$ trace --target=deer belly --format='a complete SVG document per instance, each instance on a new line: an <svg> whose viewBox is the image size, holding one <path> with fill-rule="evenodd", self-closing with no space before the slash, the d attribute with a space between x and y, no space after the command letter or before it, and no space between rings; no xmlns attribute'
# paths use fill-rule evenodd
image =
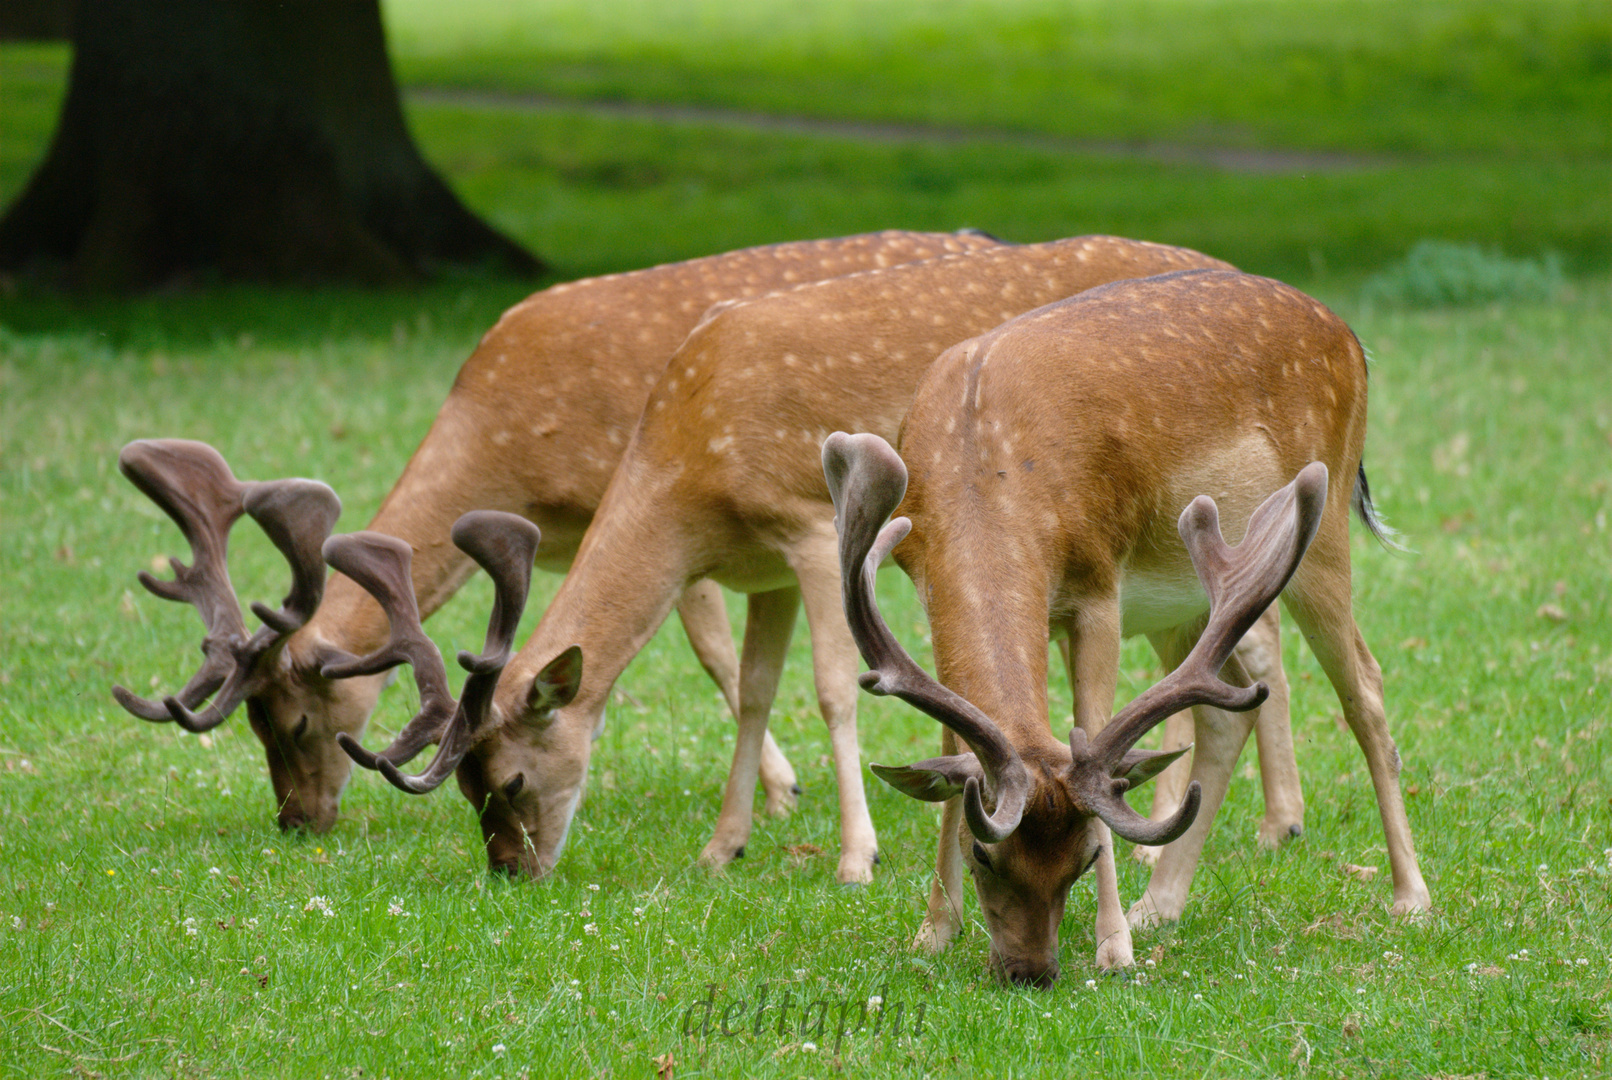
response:
<svg viewBox="0 0 1612 1080"><path fill-rule="evenodd" d="M1122 636L1127 637L1170 629L1199 617L1208 610L1208 598L1189 564L1184 574L1155 570L1127 570L1121 581Z"/></svg>

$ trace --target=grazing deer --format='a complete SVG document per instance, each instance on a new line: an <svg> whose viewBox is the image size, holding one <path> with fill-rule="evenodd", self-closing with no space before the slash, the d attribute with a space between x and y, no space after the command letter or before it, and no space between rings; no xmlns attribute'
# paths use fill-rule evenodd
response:
<svg viewBox="0 0 1612 1080"><path fill-rule="evenodd" d="M749 595L741 663L739 737L719 819L700 861L719 867L743 855L751 828L753 792L762 740L786 651L802 602L811 632L816 692L831 737L841 816L840 881L870 881L877 843L865 801L855 724L857 657L840 604L839 561L832 506L820 466L820 442L835 428L873 429L892 439L924 371L947 346L1028 309L1105 282L1187 267L1227 265L1192 251L1109 237L1086 237L1035 245L990 249L820 282L716 311L694 330L666 367L563 585L499 686L493 707L475 730L451 735L423 774L410 778L385 759L373 762L395 786L413 793L429 792L453 774L481 813L484 833L504 837L498 851L520 844L520 860L495 864L526 874L546 874L556 862L580 796L610 687L666 616L679 591L704 576ZM546 676L547 666L575 645L581 647L584 675L576 687ZM1129 963L1128 945L1110 962Z"/></svg>
<svg viewBox="0 0 1612 1080"><path fill-rule="evenodd" d="M1279 592L1335 688L1371 771L1388 844L1396 914L1429 908L1398 786L1399 760L1383 711L1381 674L1352 619L1348 521L1352 485L1327 483L1327 476L1357 478L1352 501L1372 523L1361 460L1366 421L1366 369L1360 345L1343 322L1309 297L1269 279L1218 271L1189 271L1112 285L1039 309L947 351L930 370L901 429L901 458L877 435L833 435L824 446L823 466L836 501L847 617L869 671L861 684L875 694L893 693L941 722L964 752L875 773L900 791L924 801L946 800L938 874L954 898L966 863L990 930L992 967L1014 982L1046 987L1058 974L1058 926L1071 884L1110 848L1109 830L1139 845L1166 844L1146 893L1129 912L1131 923L1179 918L1197 859L1251 722L1226 710L1249 710L1265 697L1231 649ZM1192 780L1176 813L1159 823L1131 811L1123 796L1182 753L1132 750L1145 731L1188 704L1195 708L1197 743ZM873 594L876 569L891 551L926 603L939 682L931 678L903 651L880 618ZM1122 636L1145 633L1171 673L1110 720ZM1046 672L1048 628L1063 640L1075 693L1075 727L1066 744L1048 726ZM1099 932L1128 936L1126 922L1099 913ZM1221 520L1242 543L1229 549L1220 538Z"/></svg>
<svg viewBox="0 0 1612 1080"><path fill-rule="evenodd" d="M567 569L664 362L712 304L841 274L998 245L983 233L931 234L892 231L832 240L786 243L554 286L515 305L490 330L459 372L451 394L369 527L411 545L413 589L425 618L446 602L475 569L472 559L449 542L450 527L466 510L493 509L517 513L540 525L546 537L537 564L558 573ZM335 656L369 652L388 638L383 609L352 581L339 575L326 584L319 548L340 510L330 489L304 481L242 485L215 450L198 443L167 440L130 443L119 458L122 471L174 519L194 549L191 568L175 562L177 580L163 583L142 573L142 584L161 597L195 604L206 628L203 667L178 694L155 702L115 687L116 700L136 716L203 732L221 723L245 700L252 728L265 747L281 828L329 829L352 763L333 741L337 731L360 737L384 682L378 675L333 680L323 670ZM225 565L228 530L244 511L261 523L292 564L293 591L278 613L253 605L265 627L248 635ZM695 580L678 597L678 610L695 653L738 715L738 669L725 606L715 583ZM769 814L786 812L798 791L790 764L768 739L760 771ZM431 701L387 755L400 765L435 738L446 700Z"/></svg>

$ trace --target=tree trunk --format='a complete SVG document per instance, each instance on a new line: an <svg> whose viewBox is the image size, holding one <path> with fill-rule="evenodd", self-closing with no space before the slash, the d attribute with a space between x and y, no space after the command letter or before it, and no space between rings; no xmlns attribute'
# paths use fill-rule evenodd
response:
<svg viewBox="0 0 1612 1080"><path fill-rule="evenodd" d="M471 214L421 158L405 125L385 46L378 0L92 0L77 11L70 82L58 128L44 163L0 223L0 269L57 269L71 285L92 289L130 289L206 277L267 281L354 280L378 284L417 279L443 264L488 264L524 274L541 271L541 263Z"/></svg>

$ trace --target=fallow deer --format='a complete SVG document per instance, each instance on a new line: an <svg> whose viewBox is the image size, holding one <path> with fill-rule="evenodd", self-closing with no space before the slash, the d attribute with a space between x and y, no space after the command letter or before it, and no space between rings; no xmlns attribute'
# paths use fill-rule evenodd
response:
<svg viewBox="0 0 1612 1080"><path fill-rule="evenodd" d="M450 526L467 510L513 511L539 524L545 535L537 565L559 573L567 569L653 385L670 355L711 304L861 270L998 245L980 233L934 234L893 231L832 240L786 243L553 286L512 307L486 335L460 370L448 400L369 527L413 547L412 582L426 618L450 598L476 567L449 539ZM194 603L206 627L204 666L178 694L153 702L116 687L115 696L134 715L200 732L219 725L245 700L251 725L265 748L281 828L330 829L352 764L333 742L337 731L359 738L383 686L379 675L332 680L322 670L336 656L367 652L387 639L388 624L380 606L344 575L326 581L319 548L340 510L330 489L308 482L240 483L217 451L198 443L164 440L131 443L119 458L123 472L175 520L193 548L191 567L175 562L176 581L140 578L157 596ZM265 627L249 635L225 566L229 527L244 511L257 519L292 563L294 587L279 613L254 605ZM677 606L695 653L738 715L738 666L721 591L710 581L690 581ZM794 804L796 776L769 738L760 773L769 813L782 813ZM418 752L450 717L446 698L435 698L386 754L399 765Z"/></svg>
<svg viewBox="0 0 1612 1080"><path fill-rule="evenodd" d="M823 437L836 428L874 430L893 438L924 371L948 345L1031 308L1108 281L1188 267L1227 265L1193 251L1110 237L1088 237L958 255L806 285L717 311L695 329L666 367L565 581L529 641L506 672L487 718L474 732L454 735L422 774L411 778L384 760L375 763L393 784L412 793L429 792L457 771L461 787L481 811L484 832L522 843L519 872L544 875L554 866L580 796L610 686L666 616L680 589L707 576L749 596L741 670L739 739L716 829L700 860L719 867L742 855L749 836L757 762L783 659L803 600L811 633L816 692L831 738L841 811L840 881L870 881L877 845L865 801L855 727L856 653L842 613L833 509L818 460ZM540 674L544 665L580 644L585 670L579 688L560 687ZM1104 939L1104 963L1129 964L1129 942ZM1111 906L1123 927L1111 855L1106 864Z"/></svg>
<svg viewBox="0 0 1612 1080"><path fill-rule="evenodd" d="M861 684L873 693L893 693L941 722L967 750L902 768L873 767L893 787L920 800L945 801L938 869L944 886L957 896L967 864L990 932L992 966L1012 981L1046 987L1058 976L1058 927L1070 886L1111 845L1109 830L1138 844L1166 844L1145 894L1129 912L1131 923L1180 917L1197 858L1250 725L1242 715L1266 696L1231 653L1236 641L1279 592L1329 678L1368 763L1387 839L1396 914L1429 908L1398 785L1399 759L1383 711L1381 674L1352 618L1348 516L1351 502L1372 522L1362 465L1367 374L1359 342L1339 318L1298 291L1264 278L1218 271L1189 271L1107 286L1040 309L948 350L926 375L902 428L900 457L876 434L834 435L825 442L823 465L836 501L847 617L869 671ZM1182 807L1163 823L1131 811L1123 795L1181 753L1131 750L1149 727L1193 704L1198 745ZM876 569L891 551L927 606L939 682L922 672L884 626L873 597ZM1121 637L1145 633L1171 673L1109 721L1117 685ZM1066 743L1049 731L1046 686L1048 628L1064 640L1076 695L1074 728ZM1228 549L1220 537L1220 521L1242 542Z"/></svg>

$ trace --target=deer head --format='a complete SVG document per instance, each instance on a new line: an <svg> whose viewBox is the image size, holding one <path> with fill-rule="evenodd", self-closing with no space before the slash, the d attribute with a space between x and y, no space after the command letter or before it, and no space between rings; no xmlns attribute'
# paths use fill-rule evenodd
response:
<svg viewBox="0 0 1612 1080"><path fill-rule="evenodd" d="M493 693L512 655L514 637L525 605L540 531L520 516L496 511L474 511L461 517L452 530L453 542L487 571L495 585L495 599L482 654L460 651L458 661L469 674L457 701L448 690L445 664L438 649L424 633L411 583L409 545L372 531L333 537L324 544L325 561L367 590L383 608L392 627L389 642L365 657L339 657L323 669L324 678L340 679L377 673L408 662L420 689L421 709L386 750L372 754L347 732L336 733L336 742L355 762L380 773L397 788L409 794L428 794L457 772L464 793L478 808L490 865L494 870L532 878L546 874L553 866L538 855L547 849L508 810L527 794L524 772L501 773L478 759L464 765L499 719ZM582 674L580 649L572 646L539 673L533 689L539 711L556 709L573 699ZM430 741L440 744L432 761L419 775L405 775L398 766Z"/></svg>
<svg viewBox="0 0 1612 1080"><path fill-rule="evenodd" d="M327 658L316 648L297 650L289 647L318 607L324 591L326 570L318 549L340 515L341 503L328 486L311 480L291 479L255 483L238 481L221 455L205 443L183 440L141 440L128 444L119 455L119 470L173 519L191 546L191 564L170 558L175 578L167 582L142 571L138 577L144 587L161 598L193 604L204 622L203 664L179 692L156 701L141 698L120 685L112 687L116 701L135 716L151 722L172 722L196 734L214 729L245 701L253 728L265 747L283 829L307 826L321 832L333 824L337 799L350 769L349 762L323 739L310 738L308 715L326 711L290 700L271 710L274 700L303 693L295 674L300 669L319 666ZM292 567L292 587L277 610L256 602L251 607L263 626L249 634L226 566L229 529L243 513L254 518ZM270 714L289 718L279 726L269 720Z"/></svg>
<svg viewBox="0 0 1612 1080"><path fill-rule="evenodd" d="M1093 740L1076 728L1065 745L1017 746L980 710L930 677L904 650L884 623L873 594L877 569L912 528L908 518L889 519L906 493L907 470L896 452L878 436L835 433L823 444L824 469L836 509L845 611L859 649L871 669L859 681L870 693L896 696L937 720L968 745L970 752L899 767L870 766L895 789L925 802L963 798L964 826L958 836L990 932L992 967L1011 982L1048 987L1058 975L1058 927L1070 887L1099 856L1099 821L1133 844L1163 845L1183 834L1197 815L1201 792L1194 782L1177 812L1164 822L1152 822L1128 807L1125 793L1152 778L1179 755L1134 749L1144 733L1176 711L1201 703L1236 711L1257 707L1268 693L1263 683L1243 689L1223 682L1218 674L1241 637L1286 585L1314 534L1325 506L1327 467L1314 462L1254 511L1242 543L1232 548L1222 540L1214 500L1199 495L1182 513L1177 527L1211 603L1207 624L1187 661L1124 708Z"/></svg>

